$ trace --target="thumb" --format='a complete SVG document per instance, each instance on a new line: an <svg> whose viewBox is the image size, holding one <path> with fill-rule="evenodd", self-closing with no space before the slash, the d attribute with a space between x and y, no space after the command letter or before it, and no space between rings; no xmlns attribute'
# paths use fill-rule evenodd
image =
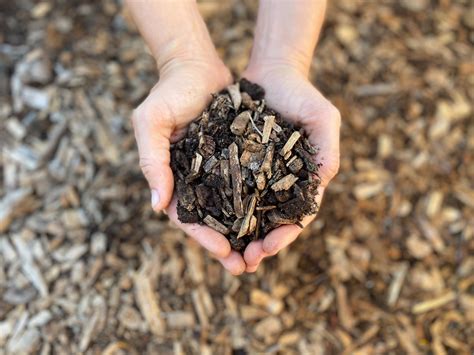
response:
<svg viewBox="0 0 474 355"><path fill-rule="evenodd" d="M166 106L161 100L154 100L149 96L133 113L132 120L139 153L139 163L143 173L149 184L151 191L151 201L152 207L157 213L167 207L171 201L174 185L173 175L170 165L170 138L174 129L174 125Z"/></svg>

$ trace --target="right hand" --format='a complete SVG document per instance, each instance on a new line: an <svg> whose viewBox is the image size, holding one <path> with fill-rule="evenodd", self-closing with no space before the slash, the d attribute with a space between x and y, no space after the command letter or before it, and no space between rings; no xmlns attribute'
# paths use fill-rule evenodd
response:
<svg viewBox="0 0 474 355"><path fill-rule="evenodd" d="M208 227L195 224L182 224L177 217L177 200L173 198L174 182L173 175L170 165L170 144L175 142L184 137L188 126L205 108L212 98L210 94L221 90L233 81L229 71L217 57L202 59L175 59L165 63L160 70L160 80L152 89L149 96L133 111L132 120L139 152L140 166L151 190L152 207L157 212L166 210L170 219L217 258L225 268L235 275L241 274L247 268L241 254L231 250L229 242L223 235Z"/></svg>

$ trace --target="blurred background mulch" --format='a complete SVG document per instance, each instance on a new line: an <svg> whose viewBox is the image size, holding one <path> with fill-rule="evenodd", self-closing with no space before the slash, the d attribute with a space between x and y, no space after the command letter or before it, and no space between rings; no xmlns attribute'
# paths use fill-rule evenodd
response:
<svg viewBox="0 0 474 355"><path fill-rule="evenodd" d="M118 1L19 0L0 4L0 353L88 354L239 354L259 352L289 354L398 354L403 353L470 354L474 347L474 144L473 104L474 66L473 52L474 8L471 0L331 1L311 74L313 82L336 104L343 116L341 171L328 190L319 217L290 248L264 263L257 273L236 278L231 276L163 216L154 216L149 205L149 192L140 171L129 115L157 80L155 65L126 12ZM244 69L251 47L256 14L255 1L203 1L199 5L220 54L237 76Z"/></svg>

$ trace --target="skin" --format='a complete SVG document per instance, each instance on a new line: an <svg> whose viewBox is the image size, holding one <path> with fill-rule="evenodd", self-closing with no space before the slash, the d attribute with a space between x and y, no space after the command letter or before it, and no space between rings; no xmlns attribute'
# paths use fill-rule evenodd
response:
<svg viewBox="0 0 474 355"><path fill-rule="evenodd" d="M235 275L245 272L255 272L264 258L276 254L296 239L302 230L296 225L282 226L270 232L264 239L250 243L243 256L232 250L226 238L211 228L194 224L183 224L177 219L176 200L173 196L173 176L170 167L170 144L182 138L190 122L201 113L211 99L210 93L219 91L232 82L231 74L217 55L205 25L194 1L150 1L128 0L127 4L141 33L155 57L160 74L160 79L143 103L133 112L132 119L139 152L141 168L150 186L152 198L152 207L157 212L165 210L173 222L210 252L225 268ZM287 119L303 127L309 135L309 140L321 150L315 159L323 164L320 171L322 182L317 201L321 202L324 190L339 169L339 142L340 116L338 110L307 80L313 54L324 18L326 0L260 0L254 43L248 67L242 76L265 87L267 104L278 111ZM316 216L307 216L302 223L305 227Z"/></svg>

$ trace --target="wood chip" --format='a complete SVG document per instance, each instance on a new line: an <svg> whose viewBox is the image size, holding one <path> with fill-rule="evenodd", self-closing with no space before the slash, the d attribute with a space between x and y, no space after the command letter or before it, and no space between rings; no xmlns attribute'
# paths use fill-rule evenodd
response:
<svg viewBox="0 0 474 355"><path fill-rule="evenodd" d="M245 133L248 124L251 119L251 115L250 111L244 111L235 117L230 127L231 132L236 135L239 136L243 135Z"/></svg>
<svg viewBox="0 0 474 355"><path fill-rule="evenodd" d="M276 192L280 191L289 190L295 183L298 179L299 178L292 174L287 175L271 185L271 189Z"/></svg>
<svg viewBox="0 0 474 355"><path fill-rule="evenodd" d="M219 161L215 156L211 156L206 162L204 165L203 170L207 173L211 171L214 167L215 166L219 163Z"/></svg>
<svg viewBox="0 0 474 355"><path fill-rule="evenodd" d="M242 178L239 161L238 153L238 149L237 144L233 143L229 146L229 155L230 159L229 161L232 180L233 196L233 205L236 216L240 218L245 216L244 215L241 195L242 193Z"/></svg>
<svg viewBox="0 0 474 355"><path fill-rule="evenodd" d="M240 91L240 87L239 82L236 83L228 86L227 89L232 101L234 109L235 110L237 111L240 107L242 101L242 97Z"/></svg>
<svg viewBox="0 0 474 355"><path fill-rule="evenodd" d="M220 233L225 235L229 233L229 228L228 228L218 221L213 217L211 215L207 215L204 219L204 222L210 227Z"/></svg>
<svg viewBox="0 0 474 355"><path fill-rule="evenodd" d="M258 289L253 289L250 295L250 302L255 305L262 307L272 314L277 315L283 311L284 307L284 303L279 299L273 297L269 294L265 292Z"/></svg>
<svg viewBox="0 0 474 355"><path fill-rule="evenodd" d="M404 263L399 266L399 268L395 271L394 276L389 288L387 299L387 303L389 307L394 307L397 301L402 287L407 273L410 266L406 263Z"/></svg>
<svg viewBox="0 0 474 355"><path fill-rule="evenodd" d="M257 195L253 194L248 205L247 213L246 214L242 222L240 230L236 238L240 238L249 233L250 228L250 224L254 213L257 201Z"/></svg>
<svg viewBox="0 0 474 355"><path fill-rule="evenodd" d="M200 154L196 152L195 156L192 160L191 166L191 170L189 174L186 178L186 182L188 182L188 183L197 177L199 174L200 169L202 164L203 158L204 157Z"/></svg>
<svg viewBox="0 0 474 355"><path fill-rule="evenodd" d="M443 306L455 300L456 298L456 293L453 291L449 291L444 294L438 297L426 301L420 302L416 304L412 307L412 313L417 314L425 313L429 311Z"/></svg>
<svg viewBox="0 0 474 355"><path fill-rule="evenodd" d="M159 259L153 258L143 265L141 270L134 275L135 295L139 308L151 331L156 336L163 336L165 332L166 327L159 305L158 294L155 293L152 286L153 282L152 279L154 274L153 269L156 270Z"/></svg>
<svg viewBox="0 0 474 355"><path fill-rule="evenodd" d="M301 136L299 132L296 131L292 133L292 134L283 147L280 152L280 155L284 157L291 151L298 140Z"/></svg>
<svg viewBox="0 0 474 355"><path fill-rule="evenodd" d="M25 208L25 204L32 194L32 190L29 188L24 188L9 192L0 202L0 233L4 232L7 230L14 218L28 211L28 208Z"/></svg>
<svg viewBox="0 0 474 355"><path fill-rule="evenodd" d="M272 210L268 213L268 217L271 222L279 225L292 224L296 223L295 222L295 220L284 217L280 212L273 210Z"/></svg>
<svg viewBox="0 0 474 355"><path fill-rule="evenodd" d="M194 316L192 312L184 311L175 311L173 312L169 312L165 315L167 322L168 327L171 329L181 329L192 328L195 324L195 320Z"/></svg>
<svg viewBox="0 0 474 355"><path fill-rule="evenodd" d="M262 143L264 144L268 143L270 136L270 134L273 128L275 120L275 116L265 116L264 119L264 125L263 130Z"/></svg>
<svg viewBox="0 0 474 355"><path fill-rule="evenodd" d="M266 149L266 151L264 159L260 168L260 171L266 174L266 175L269 180L272 176L272 164L274 152L274 146L273 144L269 144Z"/></svg>

